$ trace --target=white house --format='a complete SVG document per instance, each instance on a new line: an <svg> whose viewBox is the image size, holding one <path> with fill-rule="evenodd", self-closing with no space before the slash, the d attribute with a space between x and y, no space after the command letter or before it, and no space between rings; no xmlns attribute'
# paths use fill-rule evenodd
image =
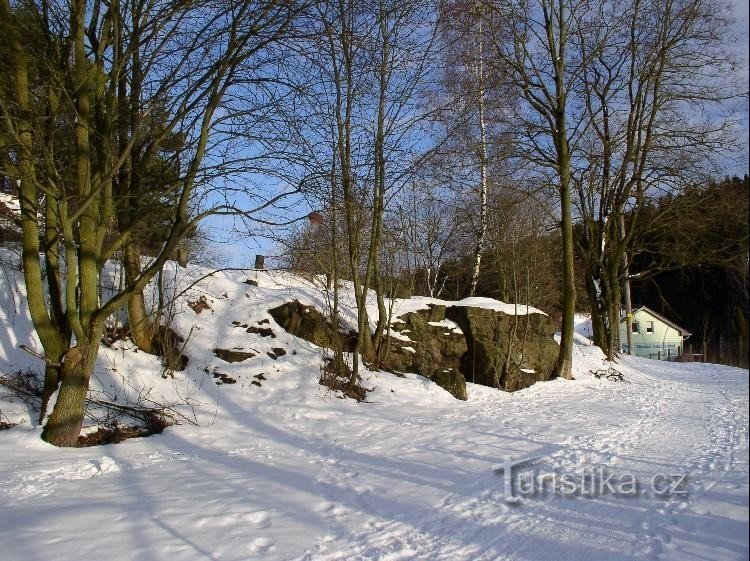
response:
<svg viewBox="0 0 750 561"><path fill-rule="evenodd" d="M633 355L641 357L665 360L675 359L683 353L684 341L692 334L685 329L650 309L644 306L633 311L632 332ZM619 336L623 352L627 352L627 324L626 319L622 317L619 328Z"/></svg>

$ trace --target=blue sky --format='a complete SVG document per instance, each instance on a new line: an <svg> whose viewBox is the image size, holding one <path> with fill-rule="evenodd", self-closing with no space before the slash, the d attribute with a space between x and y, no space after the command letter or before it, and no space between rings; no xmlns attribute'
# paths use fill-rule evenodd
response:
<svg viewBox="0 0 750 561"><path fill-rule="evenodd" d="M230 217L215 216L204 221L203 226L209 233L212 240L208 242L216 253L222 256L218 265L236 267L252 267L257 253L270 256L272 266L274 254L278 252L278 247L268 235L274 230L261 227L248 235L242 224ZM734 48L744 62L743 74L745 89L750 94L750 20L747 0L731 0L729 4L736 21L734 32L738 40L729 48ZM743 153L739 163L728 169L726 173L741 175L748 172L748 160L750 160L750 117L748 109L748 98L745 97L741 120L742 131L740 135L744 138ZM303 217L312 210L300 197L296 197L289 208L276 215L278 220L287 220Z"/></svg>
<svg viewBox="0 0 750 561"><path fill-rule="evenodd" d="M736 22L736 32L738 41L735 44L735 48L739 56L741 56L744 62L744 70L743 68L745 90L750 97L750 35L749 4L747 0L733 0L732 4L732 8ZM747 173L750 145L750 116L748 113L748 105L749 101L747 96L744 101L743 130L745 160L744 169L738 167L736 174Z"/></svg>

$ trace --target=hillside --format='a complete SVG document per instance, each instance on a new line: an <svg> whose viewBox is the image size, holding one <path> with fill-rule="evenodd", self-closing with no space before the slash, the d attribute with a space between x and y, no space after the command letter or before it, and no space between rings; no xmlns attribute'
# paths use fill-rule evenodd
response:
<svg viewBox="0 0 750 561"><path fill-rule="evenodd" d="M565 560L747 559L748 553L748 371L716 365L667 363L624 357L615 366L626 382L594 378L590 371L608 367L597 348L589 344L582 325L574 355L575 380L543 382L513 393L467 383L468 401L461 401L420 375L365 371L366 403L343 398L318 383L325 351L282 330L267 311L294 299L325 311L326 295L317 281L281 272L220 272L212 275L197 266L181 269L170 263L166 283L168 294L181 293L172 312L174 329L184 340L185 370L165 372L159 358L136 351L128 341L116 341L101 350L90 396L101 401L164 406L178 423L158 435L89 448L57 449L42 442L32 407L0 386L0 421L16 426L0 432L0 538L6 559L212 560L342 560L346 559ZM22 276L9 265L15 257L3 249L3 281L0 285L0 375L39 370L39 360L18 348L22 344L38 350L23 296ZM524 494L524 476L532 473L572 479L570 494L563 486ZM415 299L394 302L396 315L419 309L434 301ZM508 459L534 458L507 477L498 467ZM485 299L470 304L519 313L535 312ZM216 356L216 348L254 355L231 364ZM637 484L634 494L622 486L612 492L606 482L623 483L630 475ZM353 325L352 310L344 307L343 322ZM97 419L88 419L88 433L96 429ZM100 421L106 410L91 407Z"/></svg>

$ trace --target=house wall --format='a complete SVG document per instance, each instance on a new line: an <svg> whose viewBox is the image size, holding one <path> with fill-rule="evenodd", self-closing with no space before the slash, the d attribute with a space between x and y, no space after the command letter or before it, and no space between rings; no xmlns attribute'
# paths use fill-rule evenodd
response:
<svg viewBox="0 0 750 561"><path fill-rule="evenodd" d="M666 360L674 358L682 353L683 347L683 339L677 330L664 323L644 310L637 310L634 315L634 322L638 322L638 332L632 332L633 355L641 357ZM626 353L627 347L626 322L620 322L620 340ZM653 333L647 333L648 322L653 322Z"/></svg>

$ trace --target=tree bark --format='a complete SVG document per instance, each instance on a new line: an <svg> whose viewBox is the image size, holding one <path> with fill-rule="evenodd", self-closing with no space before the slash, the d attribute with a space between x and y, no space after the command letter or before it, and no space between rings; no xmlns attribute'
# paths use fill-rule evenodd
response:
<svg viewBox="0 0 750 561"><path fill-rule="evenodd" d="M90 380L94 370L100 340L103 333L103 327L97 325L89 330L89 339L70 348L65 354L62 367L62 380L57 400L43 431L42 438L47 442L56 446L67 447L73 447L77 445L85 413L85 400Z"/></svg>
<svg viewBox="0 0 750 561"><path fill-rule="evenodd" d="M560 195L562 219L561 225L563 260L563 278L562 319L560 349L555 370L557 376L567 379L572 379L572 355L574 328L575 302L574 247L570 185L569 158L567 147L567 138L561 138L560 164L561 168L560 179ZM565 129L561 127L564 137Z"/></svg>
<svg viewBox="0 0 750 561"><path fill-rule="evenodd" d="M621 255L622 260L623 274L625 314L625 325L627 345L627 354L633 355L632 327L633 315L630 288L628 258L625 250L623 241ZM619 231L623 240L625 239L625 226L623 214L620 212L619 221Z"/></svg>
<svg viewBox="0 0 750 561"><path fill-rule="evenodd" d="M480 139L479 149L480 171L480 224L474 254L474 260L470 290L470 297L475 295L479 279L482 257L484 252L485 240L488 224L488 190L487 167L487 140L485 118L485 71L484 66L485 62L483 24L483 17L480 6L478 17L478 46L479 54L477 62L477 87Z"/></svg>
<svg viewBox="0 0 750 561"><path fill-rule="evenodd" d="M39 422L41 423L46 411L48 400L58 386L62 354L68 346L69 336L64 329L60 329L55 312L62 313L59 303L58 277L54 275L48 279L51 283L52 315L48 312L40 259L39 194L33 150L29 80L28 56L20 40L20 29L11 25L12 56L15 70L13 84L18 105L18 164L20 179L20 201L23 249L22 260L28 307L33 324L43 347L46 361ZM7 21L12 21L15 17L7 0L1 0L0 12ZM50 266L55 264L57 253L53 251L47 255L47 275L51 273ZM48 218L56 219L55 210L49 200L45 211ZM46 242L52 243L53 231L45 230Z"/></svg>
<svg viewBox="0 0 750 561"><path fill-rule="evenodd" d="M571 159L567 127L567 95L565 79L565 52L568 31L564 17L565 6L563 0L558 0L557 19L555 24L553 16L545 9L545 20L549 51L552 56L555 82L555 92L553 118L554 125L552 136L556 151L561 212L561 225L563 268L562 320L560 350L555 371L557 376L567 379L572 379L572 353L574 329L575 300L574 245L571 194L570 187L571 169ZM557 42L555 38L555 26L557 30Z"/></svg>
<svg viewBox="0 0 750 561"><path fill-rule="evenodd" d="M144 295L142 290L134 293L127 302L127 310L130 333L137 347L147 353L153 353L153 326L146 308ZM126 284L130 284L138 278L141 272L140 259L140 254L134 244L127 244L123 249L123 262Z"/></svg>

